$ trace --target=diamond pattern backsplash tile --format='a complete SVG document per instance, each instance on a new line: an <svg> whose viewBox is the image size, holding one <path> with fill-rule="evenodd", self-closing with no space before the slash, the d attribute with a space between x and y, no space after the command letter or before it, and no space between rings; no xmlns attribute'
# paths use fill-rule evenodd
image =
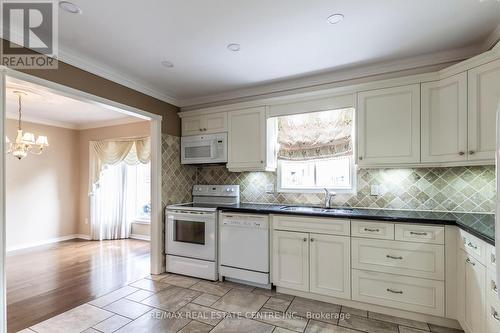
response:
<svg viewBox="0 0 500 333"><path fill-rule="evenodd" d="M332 200L332 205L346 207L438 211L469 212L483 212L490 213L494 212L495 192L495 166L474 166L470 167L400 169L362 169L357 171L357 192L352 194L338 194ZM234 173L230 172L223 166L210 166L197 168L196 184L240 184L241 202L261 203L323 205L324 193L266 193L266 189L270 183L276 189L276 174L269 172L250 172ZM372 185L379 185L382 195L376 196L370 195Z"/></svg>
<svg viewBox="0 0 500 333"><path fill-rule="evenodd" d="M332 205L339 207L376 208L432 211L481 212L490 213L494 212L495 192L495 166L474 166L469 167L399 169L360 169L357 173L357 192L352 194L337 194L332 201ZM162 181L163 205L192 201L191 191L194 184L240 184L241 202L257 203L323 205L324 193L266 193L266 189L270 183L275 190L277 182L276 174L271 172L246 172L236 173L230 172L223 166L207 166L201 167L180 165L180 138L163 134L162 139L162 156L163 172ZM379 185L381 193L378 197L370 195L372 185Z"/></svg>
<svg viewBox="0 0 500 333"><path fill-rule="evenodd" d="M191 193L193 185L196 183L197 172L197 168L193 166L180 165L180 137L163 134L162 137L162 190L163 208L167 205L178 203L189 202L191 201Z"/></svg>

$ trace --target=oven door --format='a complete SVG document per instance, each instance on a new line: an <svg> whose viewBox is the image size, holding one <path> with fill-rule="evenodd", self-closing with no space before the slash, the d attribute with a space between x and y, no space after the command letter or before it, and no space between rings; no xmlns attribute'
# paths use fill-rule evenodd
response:
<svg viewBox="0 0 500 333"><path fill-rule="evenodd" d="M178 211L167 211L166 253L170 255L174 255L206 260L215 261L216 255L216 212Z"/></svg>

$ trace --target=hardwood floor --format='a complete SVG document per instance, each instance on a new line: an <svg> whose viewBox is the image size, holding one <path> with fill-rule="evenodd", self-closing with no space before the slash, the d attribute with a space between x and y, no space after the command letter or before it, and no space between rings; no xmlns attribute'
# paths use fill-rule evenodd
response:
<svg viewBox="0 0 500 333"><path fill-rule="evenodd" d="M8 332L16 332L82 304L145 276L149 273L150 259L150 242L128 239L127 240L99 241L72 240L49 245L30 250L7 255L7 320Z"/></svg>

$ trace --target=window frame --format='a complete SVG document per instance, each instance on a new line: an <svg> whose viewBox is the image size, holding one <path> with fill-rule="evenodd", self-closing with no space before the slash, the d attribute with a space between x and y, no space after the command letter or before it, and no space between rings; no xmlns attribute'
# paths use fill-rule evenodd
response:
<svg viewBox="0 0 500 333"><path fill-rule="evenodd" d="M351 137L353 142L352 143L353 150L352 150L350 174L351 178L351 185L352 185L350 189L343 188L327 187L327 189L340 194L357 194L357 169L358 171L356 156L356 150L357 146L356 137L357 130L356 119L357 111L355 107L352 107L353 116L352 129L352 133ZM323 193L325 188L326 187L317 187L307 188L309 187L297 188L283 187L281 182L282 178L281 177L282 167L281 165L283 160L277 158L276 173L277 178L276 185L276 193ZM313 112L305 112L303 113L295 113L298 114L307 114ZM333 111L340 108L335 108L330 110ZM281 115L277 117L284 116L288 116L286 115Z"/></svg>
<svg viewBox="0 0 500 333"><path fill-rule="evenodd" d="M277 168L277 192L280 193L323 193L325 188L325 187L299 187L294 188L290 187L282 187L282 166L283 160L278 159ZM351 188L326 187L326 188L339 194L352 194L357 192L357 180L356 173L357 167L354 158L354 153L351 158L351 168L350 172Z"/></svg>

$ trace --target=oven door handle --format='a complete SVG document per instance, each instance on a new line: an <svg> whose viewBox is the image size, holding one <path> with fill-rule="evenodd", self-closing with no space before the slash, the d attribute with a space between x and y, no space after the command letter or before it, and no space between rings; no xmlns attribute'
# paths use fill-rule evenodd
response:
<svg viewBox="0 0 500 333"><path fill-rule="evenodd" d="M168 213L167 214L167 219L170 220L188 221L199 222L210 222L210 221L215 215L216 214L212 212L210 213L182 213L176 212L174 213L170 212Z"/></svg>

